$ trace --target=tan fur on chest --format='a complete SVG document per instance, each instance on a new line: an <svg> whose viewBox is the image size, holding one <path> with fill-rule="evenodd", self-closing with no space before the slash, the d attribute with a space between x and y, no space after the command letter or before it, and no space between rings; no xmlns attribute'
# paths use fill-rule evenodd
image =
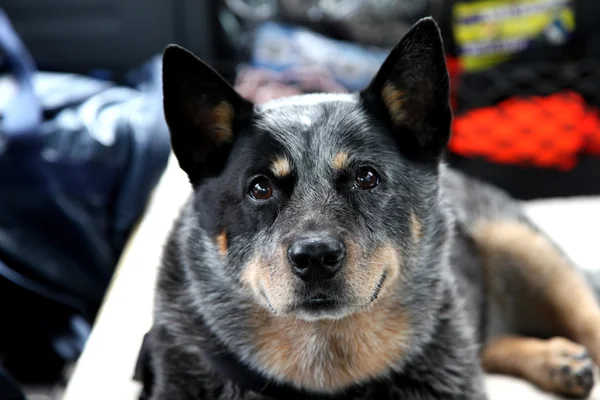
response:
<svg viewBox="0 0 600 400"><path fill-rule="evenodd" d="M392 297L388 297L377 302L367 310L339 320L325 320L314 322L308 322L291 317L276 317L263 310L258 310L254 317L252 333L257 350L257 360L262 367L275 376L303 388L332 392L362 381L384 375L402 358L409 345L411 335L409 317L396 306Z"/></svg>

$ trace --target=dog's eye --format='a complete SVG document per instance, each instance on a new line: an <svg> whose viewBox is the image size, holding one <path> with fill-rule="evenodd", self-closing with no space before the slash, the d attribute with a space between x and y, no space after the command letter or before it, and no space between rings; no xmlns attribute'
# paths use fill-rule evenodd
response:
<svg viewBox="0 0 600 400"><path fill-rule="evenodd" d="M249 195L253 198L257 200L266 200L270 198L273 194L273 190L271 185L267 177L263 176L259 176L252 181L249 188Z"/></svg>
<svg viewBox="0 0 600 400"><path fill-rule="evenodd" d="M360 189L369 190L374 188L380 183L380 178L376 171L371 168L365 167L361 167L358 171L356 175L356 184Z"/></svg>

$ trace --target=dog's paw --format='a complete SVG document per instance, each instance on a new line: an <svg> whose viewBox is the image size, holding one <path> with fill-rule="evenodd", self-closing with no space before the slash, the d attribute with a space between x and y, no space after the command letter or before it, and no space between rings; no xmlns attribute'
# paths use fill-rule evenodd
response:
<svg viewBox="0 0 600 400"><path fill-rule="evenodd" d="M548 386L555 392L572 397L581 398L587 398L594 386L594 365L590 356L584 347L562 338L553 338L550 342L549 352L544 366L547 370Z"/></svg>

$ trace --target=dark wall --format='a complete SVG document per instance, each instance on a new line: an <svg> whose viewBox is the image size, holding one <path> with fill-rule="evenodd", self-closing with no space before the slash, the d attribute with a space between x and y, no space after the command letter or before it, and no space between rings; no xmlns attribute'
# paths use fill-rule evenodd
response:
<svg viewBox="0 0 600 400"><path fill-rule="evenodd" d="M109 69L117 74L139 65L162 50L168 43L177 43L189 48L208 61L212 59L212 39L213 23L211 1L203 0L0 0L0 5L7 14L41 68L62 71L87 72L91 69Z"/></svg>

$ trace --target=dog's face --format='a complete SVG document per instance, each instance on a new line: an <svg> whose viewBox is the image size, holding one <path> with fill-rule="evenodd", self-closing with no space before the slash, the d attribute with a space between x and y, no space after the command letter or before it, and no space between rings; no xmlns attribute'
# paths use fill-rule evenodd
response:
<svg viewBox="0 0 600 400"><path fill-rule="evenodd" d="M410 290L410 273L426 243L437 201L439 159L449 138L451 115L448 102L449 85L439 30L431 19L419 21L394 49L368 88L354 95L309 95L277 100L257 108L241 97L211 69L182 48L169 47L164 54L164 98L166 119L170 128L174 153L193 184L198 224L214 244L202 250L215 252L214 262L194 266L199 269L207 269L231 282L235 288L250 293L255 302L277 315L293 315L303 320L338 319L368 307L379 298Z"/></svg>

